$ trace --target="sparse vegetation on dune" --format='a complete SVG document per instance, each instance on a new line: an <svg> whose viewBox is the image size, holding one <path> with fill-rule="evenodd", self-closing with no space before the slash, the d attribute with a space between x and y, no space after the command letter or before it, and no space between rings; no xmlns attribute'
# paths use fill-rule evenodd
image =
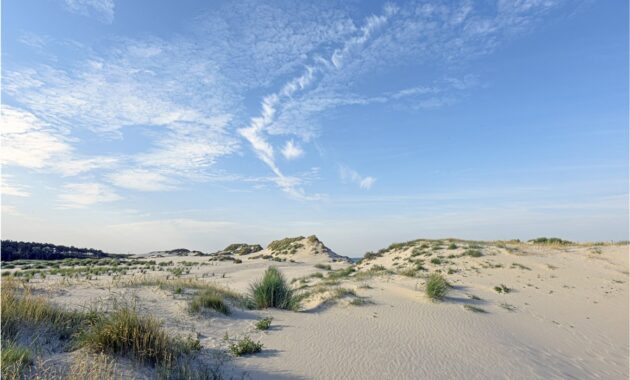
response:
<svg viewBox="0 0 630 380"><path fill-rule="evenodd" d="M272 241L267 247L268 250L273 251L277 251L281 252L285 251L289 251L296 246L296 243L304 239L303 235L298 237L288 238Z"/></svg>
<svg viewBox="0 0 630 380"><path fill-rule="evenodd" d="M139 314L136 309L126 304L115 305L111 312L98 312L94 309L86 311L69 311L51 304L45 298L33 296L28 288L22 288L13 280L3 280L1 316L2 324L2 377L8 379L21 379L23 374L32 371L29 367L35 359L33 351L27 346L20 346L17 342L30 341L34 345L44 345L57 341L50 349L59 350L85 348L92 352L124 356L137 362L162 368L167 378L175 378L168 374L176 361L191 355L201 348L197 339L172 336L165 331L158 320L150 316ZM105 368L105 372L90 370L89 366L72 364L64 374L50 376L68 378L95 379L102 374L111 372L111 368Z"/></svg>
<svg viewBox="0 0 630 380"><path fill-rule="evenodd" d="M533 239L529 240L530 243L538 244L553 245L567 245L574 244L573 242L565 240L555 237L540 237Z"/></svg>
<svg viewBox="0 0 630 380"><path fill-rule="evenodd" d="M318 269L326 270L330 271L332 269L330 264L324 264L318 263L313 266Z"/></svg>

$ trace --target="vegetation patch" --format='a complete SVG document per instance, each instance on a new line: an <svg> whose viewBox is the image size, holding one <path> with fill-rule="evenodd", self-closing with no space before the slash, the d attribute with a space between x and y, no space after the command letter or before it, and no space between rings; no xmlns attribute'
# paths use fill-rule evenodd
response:
<svg viewBox="0 0 630 380"><path fill-rule="evenodd" d="M292 248L294 248L294 243L298 243L296 242L303 240L304 238L303 236L300 236L292 238L287 238L279 240L272 241L267 247L270 251L288 251Z"/></svg>
<svg viewBox="0 0 630 380"><path fill-rule="evenodd" d="M162 327L158 320L150 316L140 315L135 308L127 306L117 307L112 313L94 318L89 329L80 336L80 341L82 345L94 351L131 357L139 362L159 365L170 366L177 359L187 354L200 350L201 346L198 340L190 338L185 339L170 336Z"/></svg>
<svg viewBox="0 0 630 380"><path fill-rule="evenodd" d="M236 356L240 356L252 354L257 353L262 351L263 345L262 343L252 340L249 336L245 336L245 337L241 339L236 342L229 345L229 350L232 354Z"/></svg>
<svg viewBox="0 0 630 380"><path fill-rule="evenodd" d="M268 308L291 309L296 309L298 306L295 300L293 292L283 275L278 269L272 266L267 269L264 274L262 279L255 282L250 286L250 291L253 304L260 309Z"/></svg>
<svg viewBox="0 0 630 380"><path fill-rule="evenodd" d="M427 280L425 287L425 292L427 296L433 300L441 300L446 294L448 290L449 285L445 278L441 274L437 273L432 273Z"/></svg>
<svg viewBox="0 0 630 380"><path fill-rule="evenodd" d="M553 245L567 245L574 244L573 242L555 237L540 237L533 239L529 240L530 243L538 244Z"/></svg>
<svg viewBox="0 0 630 380"><path fill-rule="evenodd" d="M332 269L330 264L323 264L319 263L313 266L318 269L326 270L330 271Z"/></svg>
<svg viewBox="0 0 630 380"><path fill-rule="evenodd" d="M483 256L482 252L480 250L476 249L469 249L464 252L464 255L477 258Z"/></svg>
<svg viewBox="0 0 630 380"><path fill-rule="evenodd" d="M262 319L258 321L257 321L255 325L256 329L261 330L267 330L270 328L273 318L271 317L266 317Z"/></svg>
<svg viewBox="0 0 630 380"><path fill-rule="evenodd" d="M494 289L496 292L501 293L510 293L511 289L506 286L503 284L499 285L501 286L495 286Z"/></svg>
<svg viewBox="0 0 630 380"><path fill-rule="evenodd" d="M3 343L1 355L1 377L7 379L20 379L22 374L25 372L26 368L30 366L33 362L33 357L31 351L26 347L16 345L13 342Z"/></svg>
<svg viewBox="0 0 630 380"><path fill-rule="evenodd" d="M228 306L224 301L222 295L214 289L209 288L195 294L191 301L189 305L189 310L193 313L198 313L205 309L212 309L226 315L230 315L230 310Z"/></svg>

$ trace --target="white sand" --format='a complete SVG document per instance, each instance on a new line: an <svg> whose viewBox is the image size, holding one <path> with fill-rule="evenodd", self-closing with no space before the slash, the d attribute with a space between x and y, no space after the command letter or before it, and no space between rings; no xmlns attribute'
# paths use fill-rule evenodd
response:
<svg viewBox="0 0 630 380"><path fill-rule="evenodd" d="M418 256L429 271L450 268L459 272L445 275L453 287L443 302L432 302L424 294L424 279L391 274L359 280L347 279L337 286L354 289L359 296L369 297L373 304L353 306L345 299L324 304L302 312L271 310L254 311L236 310L228 317L213 312L202 316L188 314L184 297L151 287L129 288L115 287L109 277L57 287L55 278L33 281L34 287L50 289L53 302L76 307L100 299L135 298L143 310L164 320L165 326L180 334L197 333L206 349L222 348L225 332L234 337L248 335L264 344L263 352L253 356L234 358L224 370L236 375L246 371L252 379L382 379L454 378L567 379L628 379L629 333L628 246L610 245L595 247L580 245L557 247L512 244L503 249L493 245L483 247L484 257L445 257L465 252L463 248L434 251L431 257ZM188 276L224 285L245 293L251 282L260 277L268 265L275 265L290 279L324 271L313 267L314 263L331 262L329 257L309 254L311 247L306 246L291 256L296 262L274 262L262 259L248 260L243 256L243 263L222 262L193 268ZM365 270L376 264L391 268L396 261L405 262L412 248L389 252L359 267ZM274 316L272 330L257 332L252 323L266 315ZM208 257L160 257L157 261L185 261L208 262ZM501 295L493 289L502 283L513 290ZM487 313L475 313L463 307L468 304L483 308ZM447 258L449 264L430 264L433 257ZM347 267L347 263L335 262L333 268ZM508 310L500 305L509 304L514 310ZM473 301L471 294L482 299ZM360 287L368 283L372 289Z"/></svg>

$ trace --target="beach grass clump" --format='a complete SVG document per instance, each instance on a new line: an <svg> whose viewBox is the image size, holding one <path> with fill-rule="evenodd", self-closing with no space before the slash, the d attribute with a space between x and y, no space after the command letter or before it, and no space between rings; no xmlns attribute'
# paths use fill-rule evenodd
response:
<svg viewBox="0 0 630 380"><path fill-rule="evenodd" d="M262 351L263 345L262 343L252 340L249 336L245 336L245 337L241 339L234 343L230 344L229 350L232 354L236 356L240 356L257 353Z"/></svg>
<svg viewBox="0 0 630 380"><path fill-rule="evenodd" d="M140 315L136 309L127 305L118 307L111 313L102 315L95 319L87 330L81 334L79 338L81 345L95 352L119 355L131 357L137 361L154 365L169 366L180 357L198 351L201 347L198 339L184 338L170 336L158 320L151 316Z"/></svg>
<svg viewBox="0 0 630 380"><path fill-rule="evenodd" d="M208 288L201 291L194 295L189 305L190 312L194 313L198 313L205 309L212 309L221 313L225 315L229 315L230 311L229 307L225 302L222 294L213 288Z"/></svg>
<svg viewBox="0 0 630 380"><path fill-rule="evenodd" d="M437 265L438 265L442 264L442 260L439 258L435 257L430 260L430 263Z"/></svg>
<svg viewBox="0 0 630 380"><path fill-rule="evenodd" d="M426 283L425 292L430 299L435 300L441 300L446 294L448 290L449 285L445 278L441 274L437 273L432 273L428 278Z"/></svg>
<svg viewBox="0 0 630 380"><path fill-rule="evenodd" d="M255 325L256 329L261 330L267 330L270 328L273 318L271 317L265 317L258 321L257 321Z"/></svg>
<svg viewBox="0 0 630 380"><path fill-rule="evenodd" d="M57 335L61 340L69 339L76 329L84 323L85 319L85 315L78 312L68 311L53 306L43 297L33 296L29 289L24 288L20 294L18 294L17 284L14 280L3 280L1 296L1 333L3 342L12 340L22 331L26 332L33 329L45 331Z"/></svg>
<svg viewBox="0 0 630 380"><path fill-rule="evenodd" d="M12 342L3 343L1 354L1 377L4 379L20 379L25 370L33 363L33 356L31 351L29 348L17 345Z"/></svg>
<svg viewBox="0 0 630 380"><path fill-rule="evenodd" d="M276 268L272 266L265 271L262 279L255 282L250 286L251 299L255 307L259 309L269 308L288 309L294 309L297 307L293 292L282 273Z"/></svg>

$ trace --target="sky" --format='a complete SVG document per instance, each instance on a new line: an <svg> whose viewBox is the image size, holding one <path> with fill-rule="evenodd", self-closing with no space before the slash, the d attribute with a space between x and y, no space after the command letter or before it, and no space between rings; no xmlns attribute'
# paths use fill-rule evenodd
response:
<svg viewBox="0 0 630 380"><path fill-rule="evenodd" d="M629 227L628 99L628 1L525 0L441 1L232 1L6 0L2 2L2 135L2 238L92 247L123 254L185 247L210 252L235 242L266 243L282 237L314 234L340 254L357 257L395 242L419 238L522 239L551 235L577 241L627 240Z"/></svg>

